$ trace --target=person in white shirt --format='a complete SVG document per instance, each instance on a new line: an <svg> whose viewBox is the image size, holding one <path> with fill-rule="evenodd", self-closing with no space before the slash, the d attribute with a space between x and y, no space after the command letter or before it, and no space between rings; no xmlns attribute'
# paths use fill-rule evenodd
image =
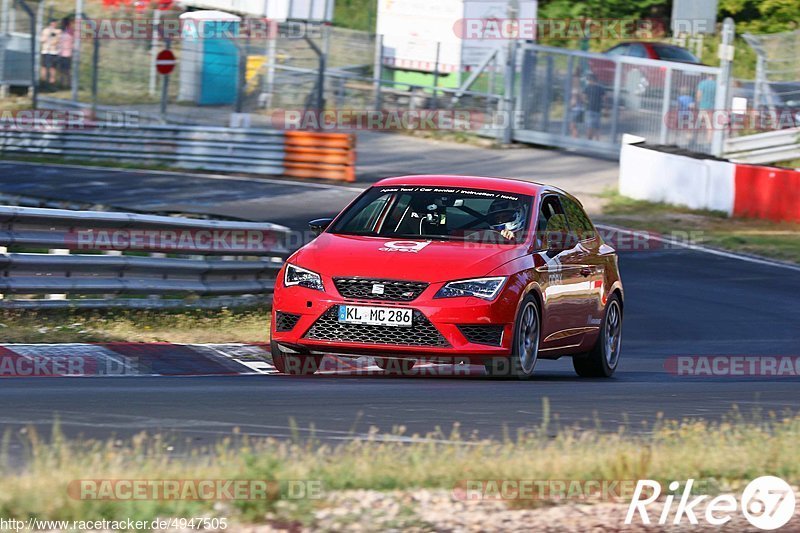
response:
<svg viewBox="0 0 800 533"><path fill-rule="evenodd" d="M58 28L55 20L51 20L47 27L42 30L40 41L41 47L41 72L40 77L43 82L52 85L56 83L56 71L59 54L59 43L61 34L61 30Z"/></svg>

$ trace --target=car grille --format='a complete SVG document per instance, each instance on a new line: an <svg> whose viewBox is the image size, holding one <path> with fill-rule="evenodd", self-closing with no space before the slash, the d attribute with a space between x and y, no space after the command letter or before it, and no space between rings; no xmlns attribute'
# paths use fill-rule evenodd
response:
<svg viewBox="0 0 800 533"><path fill-rule="evenodd" d="M470 343L495 346L501 346L504 327L503 325L459 325L458 327L461 332Z"/></svg>
<svg viewBox="0 0 800 533"><path fill-rule="evenodd" d="M295 326L301 317L301 315L286 313L278 311L276 313L276 331L286 332L287 331L291 331Z"/></svg>
<svg viewBox="0 0 800 533"><path fill-rule="evenodd" d="M428 283L411 281L355 278L334 278L335 285L342 297L350 299L393 301L407 302L415 299L427 288ZM375 294L372 287L377 284L383 286L383 294Z"/></svg>
<svg viewBox="0 0 800 533"><path fill-rule="evenodd" d="M448 347L449 343L420 311L413 310L412 327L401 327L339 323L338 318L338 306L333 306L326 311L312 326L304 336L308 339L360 343L414 346Z"/></svg>

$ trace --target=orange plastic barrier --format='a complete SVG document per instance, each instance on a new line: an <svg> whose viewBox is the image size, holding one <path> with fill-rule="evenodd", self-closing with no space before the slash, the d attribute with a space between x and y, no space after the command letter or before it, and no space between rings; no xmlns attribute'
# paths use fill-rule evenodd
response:
<svg viewBox="0 0 800 533"><path fill-rule="evenodd" d="M355 182L356 146L356 138L354 134L305 131L285 131L285 137L284 176L300 178L315 178L351 182Z"/></svg>
<svg viewBox="0 0 800 533"><path fill-rule="evenodd" d="M734 216L768 219L776 221L795 221L800 222L800 172L792 170L750 165L737 164L735 174L735 187Z"/></svg>

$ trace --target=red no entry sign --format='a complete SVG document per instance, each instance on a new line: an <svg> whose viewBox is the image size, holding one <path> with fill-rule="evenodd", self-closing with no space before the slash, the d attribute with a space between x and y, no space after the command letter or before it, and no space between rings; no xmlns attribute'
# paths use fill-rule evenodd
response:
<svg viewBox="0 0 800 533"><path fill-rule="evenodd" d="M164 75L168 74L172 72L176 64L176 60L175 56L171 50L162 50L157 54L156 59L156 68L158 73Z"/></svg>

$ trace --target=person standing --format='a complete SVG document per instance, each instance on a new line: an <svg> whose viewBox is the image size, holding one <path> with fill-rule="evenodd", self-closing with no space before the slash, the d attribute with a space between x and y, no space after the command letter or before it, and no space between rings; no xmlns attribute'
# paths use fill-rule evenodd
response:
<svg viewBox="0 0 800 533"><path fill-rule="evenodd" d="M676 137L679 146L684 145L688 146L693 140L692 132L696 131L695 102L691 92L691 87L684 85L679 90L679 95L676 101L676 113L674 127L677 131Z"/></svg>
<svg viewBox="0 0 800 533"><path fill-rule="evenodd" d="M599 140L599 132L602 113L605 94L605 89L598 83L594 74L589 74L587 79L588 83L584 90L584 94L586 102L586 110L585 117L586 121L587 137L590 140Z"/></svg>
<svg viewBox="0 0 800 533"><path fill-rule="evenodd" d="M696 95L698 110L698 122L706 131L706 143L711 144L713 136L714 123L714 117L713 117L716 98L716 83L715 76L709 72L705 77L698 85Z"/></svg>
<svg viewBox="0 0 800 533"><path fill-rule="evenodd" d="M48 25L43 29L40 37L41 53L41 60L40 79L45 83L53 86L56 81L56 71L59 54L59 46L61 30L57 26L56 20L51 20Z"/></svg>
<svg viewBox="0 0 800 533"><path fill-rule="evenodd" d="M62 22L62 30L60 36L58 65L59 85L63 88L70 86L71 76L71 67L74 43L74 34L72 26L72 20L66 16Z"/></svg>
<svg viewBox="0 0 800 533"><path fill-rule="evenodd" d="M579 135L579 129L583 123L585 118L585 110L583 100L583 96L578 88L573 88L570 100L570 128L571 136L577 138Z"/></svg>

